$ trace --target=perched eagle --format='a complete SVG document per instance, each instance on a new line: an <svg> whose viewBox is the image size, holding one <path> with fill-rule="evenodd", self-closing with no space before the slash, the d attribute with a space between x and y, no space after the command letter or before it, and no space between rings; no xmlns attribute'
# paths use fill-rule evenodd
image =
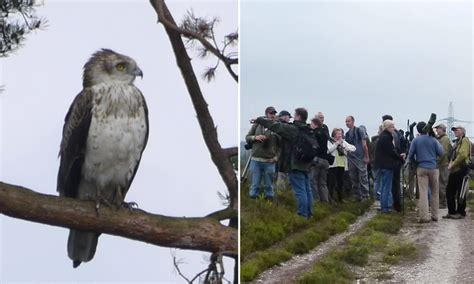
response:
<svg viewBox="0 0 474 284"><path fill-rule="evenodd" d="M97 210L100 203L120 206L125 204L124 198L135 176L144 150L147 143L149 127L147 105L141 92L133 83L137 75L143 78L143 73L134 60L127 56L120 54L108 49L103 49L93 54L84 66L83 83L83 89L75 98L66 115L59 155L60 161L57 183L57 190L61 196L95 201ZM82 262L90 261L94 256L98 240L99 234L95 232L80 231L71 229L69 235L67 249L75 269Z"/></svg>

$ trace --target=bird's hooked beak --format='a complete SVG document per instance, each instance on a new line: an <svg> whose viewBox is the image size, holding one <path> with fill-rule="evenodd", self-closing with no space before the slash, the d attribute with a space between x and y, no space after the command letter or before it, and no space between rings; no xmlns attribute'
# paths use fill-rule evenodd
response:
<svg viewBox="0 0 474 284"><path fill-rule="evenodd" d="M134 75L137 76L141 76L139 77L143 78L143 74L142 70L138 67L137 66L133 72Z"/></svg>

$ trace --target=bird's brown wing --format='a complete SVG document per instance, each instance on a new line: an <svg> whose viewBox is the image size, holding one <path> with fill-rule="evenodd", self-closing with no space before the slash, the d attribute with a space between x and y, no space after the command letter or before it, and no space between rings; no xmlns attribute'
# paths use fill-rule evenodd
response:
<svg viewBox="0 0 474 284"><path fill-rule="evenodd" d="M63 132L59 155L60 157L60 164L57 181L57 191L63 196L76 198L81 176L81 171L84 160L89 129L91 121L92 112L93 92L89 89L84 89L75 98L65 118L65 123L63 127Z"/></svg>

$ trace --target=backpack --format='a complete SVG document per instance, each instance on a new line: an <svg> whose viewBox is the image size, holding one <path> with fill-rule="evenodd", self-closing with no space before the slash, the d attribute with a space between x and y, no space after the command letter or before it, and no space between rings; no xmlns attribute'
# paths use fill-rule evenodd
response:
<svg viewBox="0 0 474 284"><path fill-rule="evenodd" d="M472 154L472 144L469 140L470 145L469 158L467 162L467 166L470 170L474 170L474 156Z"/></svg>
<svg viewBox="0 0 474 284"><path fill-rule="evenodd" d="M353 132L351 136L346 136L346 141L351 144L355 145L361 141L362 140L360 132L362 130L358 127L354 127Z"/></svg>
<svg viewBox="0 0 474 284"><path fill-rule="evenodd" d="M465 162L465 164L464 166L472 170L474 169L474 164L472 152L472 143L468 140L467 140L469 144L469 155ZM454 161L456 158L457 152L457 148L461 146L464 140L464 138L460 139L462 140L456 142L455 147L453 145L453 147L449 156L450 157L450 161Z"/></svg>
<svg viewBox="0 0 474 284"><path fill-rule="evenodd" d="M312 161L318 155L320 146L317 140L314 131L308 126L303 127L298 127L298 133L295 139L293 149L293 153L296 160L304 163L308 163Z"/></svg>

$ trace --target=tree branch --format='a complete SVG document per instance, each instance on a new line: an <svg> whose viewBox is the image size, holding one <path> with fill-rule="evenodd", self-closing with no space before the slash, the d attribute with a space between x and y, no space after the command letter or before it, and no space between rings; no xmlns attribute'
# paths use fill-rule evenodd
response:
<svg viewBox="0 0 474 284"><path fill-rule="evenodd" d="M166 5L163 0L150 0L151 4L157 13L159 20L163 24L168 35L177 61L178 66L181 72L195 109L200 127L207 147L211 155L211 157L219 172L229 192L230 198L230 207L237 210L238 186L238 181L230 161L228 157L218 141L216 129L206 101L203 96L184 44L180 35L188 32L177 27L175 22Z"/></svg>
<svg viewBox="0 0 474 284"><path fill-rule="evenodd" d="M150 214L144 211L136 209L132 211L125 209L108 208L104 206L100 208L100 217L96 216L94 202L82 201L70 198L41 194L25 188L0 182L0 213L12 217L62 227L111 234L149 243L160 246L202 251L225 253L230 256L237 256L237 230L223 225L213 218L181 218Z"/></svg>
<svg viewBox="0 0 474 284"><path fill-rule="evenodd" d="M238 155L238 147L229 147L231 148L227 148L223 149L223 150L228 157L230 158Z"/></svg>
<svg viewBox="0 0 474 284"><path fill-rule="evenodd" d="M223 54L215 47L208 41L203 37L197 33L181 28L177 26L174 20L169 12L167 7L163 0L150 0L151 4L155 10L158 16L158 21L162 23L165 27L169 35L169 31L173 31L174 33L198 40L204 47L212 53L223 62L234 80L238 82L238 77L235 73L231 68L231 65L236 64L238 60L228 57Z"/></svg>
<svg viewBox="0 0 474 284"><path fill-rule="evenodd" d="M238 217L238 211L231 208L227 208L220 210L206 215L207 218L212 218L219 221L225 220Z"/></svg>

